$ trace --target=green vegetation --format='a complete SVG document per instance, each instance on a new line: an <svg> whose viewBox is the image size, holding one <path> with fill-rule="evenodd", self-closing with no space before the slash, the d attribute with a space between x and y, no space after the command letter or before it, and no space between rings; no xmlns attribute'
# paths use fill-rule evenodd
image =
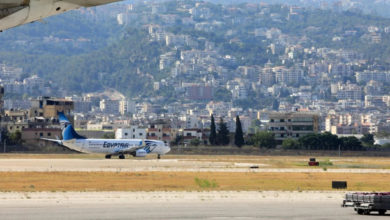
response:
<svg viewBox="0 0 390 220"><path fill-rule="evenodd" d="M285 139L282 144L284 149L293 149L316 150L338 150L340 146L340 150L349 150L354 151L365 150L364 146L360 140L353 136L347 137L343 137L339 138L339 137L328 132L324 133L314 134L309 134L301 137L297 140L289 139Z"/></svg>
<svg viewBox="0 0 390 220"><path fill-rule="evenodd" d="M274 148L276 147L276 143L275 138L273 133L266 131L259 131L261 132L257 132L252 138L252 141L254 145L254 146L264 148Z"/></svg>
<svg viewBox="0 0 390 220"><path fill-rule="evenodd" d="M200 141L199 139L195 138L190 141L190 145L195 146L199 146L201 142Z"/></svg>
<svg viewBox="0 0 390 220"><path fill-rule="evenodd" d="M217 136L216 131L215 120L213 115L211 115L211 121L210 130L209 141L211 145L216 145L217 143Z"/></svg>
<svg viewBox="0 0 390 220"><path fill-rule="evenodd" d="M22 143L22 135L21 131L17 130L14 132L10 133L6 131L4 132L2 132L3 140L5 140L7 144L12 145L18 145Z"/></svg>
<svg viewBox="0 0 390 220"><path fill-rule="evenodd" d="M71 56L45 54L41 55L34 55L26 53L20 53L0 52L0 60L19 66L22 66L26 72L35 73L47 79L54 81L60 86L70 91L79 92L88 92L99 91L108 88L114 88L130 97L138 95L150 95L152 90L152 85L153 81L148 77L163 78L159 73L158 67L159 61L159 55L165 51L165 47L156 42L149 42L147 30L137 29L128 29L119 40L107 47L90 53Z"/></svg>
<svg viewBox="0 0 390 220"><path fill-rule="evenodd" d="M374 144L374 135L372 134L364 134L362 138L360 140L364 146L369 147L373 146Z"/></svg>
<svg viewBox="0 0 390 220"><path fill-rule="evenodd" d="M59 63L54 63L46 62L38 58L39 56L45 57L49 54L52 56L64 55L69 56L86 53L105 47L116 37L121 30L120 26L116 24L116 21L102 15L100 19L90 19L86 14L75 11L71 11L63 14L45 19L45 23L37 22L10 29L3 32L0 36L0 46L1 50L9 54L22 52L23 53L34 55L40 60L40 64L53 66ZM26 60L25 65L30 66L30 60Z"/></svg>
<svg viewBox="0 0 390 220"><path fill-rule="evenodd" d="M214 93L214 100L219 101L224 101L226 102L231 100L232 96L231 92L225 88L217 88L215 92Z"/></svg>
<svg viewBox="0 0 390 220"><path fill-rule="evenodd" d="M242 125L241 124L239 116L237 114L236 119L236 125L235 138L234 142L237 147L242 147L245 143L243 135Z"/></svg>
<svg viewBox="0 0 390 220"><path fill-rule="evenodd" d="M321 161L319 163L320 166L325 168L331 166L333 166L333 162L330 161L330 159L325 159L327 160Z"/></svg>
<svg viewBox="0 0 390 220"><path fill-rule="evenodd" d="M195 177L195 181L196 185L203 189L212 188L217 188L218 186L218 185L215 180L212 180L210 181L206 179L201 179L197 177Z"/></svg>
<svg viewBox="0 0 390 220"><path fill-rule="evenodd" d="M86 12L73 11L46 20L47 24L43 25L38 23L26 25L3 32L0 36L0 60L7 64L22 67L28 74L37 74L47 80L51 80L67 90L78 93L99 91L108 88L114 88L129 97L148 97L156 95L152 88L152 83L167 77L170 70L159 70L159 56L169 51L175 50L179 53L183 49L205 49L205 40L214 44L221 56L228 55L234 59L223 61L222 66L229 70L224 77L231 78L235 68L241 65L263 65L269 61L275 64L281 64L280 56L284 54L286 47L276 46L271 53L270 46L275 40L260 34L254 34L254 30L262 28L267 31L272 28L293 39L308 39L302 41L301 46L307 47L355 50L362 54L362 58L379 65L387 66L390 61L390 34L381 34L381 43L369 43L365 38L369 25L381 28L390 27L390 19L369 15L365 15L357 11L336 12L328 10L310 9L302 9L297 16L289 17L289 8L281 5L270 5L265 13L260 13L262 7L249 9L247 4L235 4L236 11L218 4L203 3L211 11L209 19L201 18L193 18L197 22L206 22L217 21L221 23L211 31L195 30L194 25L182 24L180 18L190 16L179 7L180 1L163 2L168 10L165 14L173 14L179 16L173 25L166 25L159 15L151 15L147 6L142 4L137 5L132 13L141 18L133 21L125 28L116 24L116 21L108 16L97 17ZM145 27L148 23L159 25L172 34L191 36L198 46L191 47L187 45L181 49L169 47L164 43L150 41L150 37ZM252 94L253 91L248 91L248 99L236 101L235 104L244 108L254 107L259 108L272 106L276 110L279 104L274 98L261 96L264 94ZM218 101L231 101L232 95L226 88L220 87L214 91L214 99ZM173 102L176 98L172 88L167 86L157 92L167 98L167 102ZM312 58L298 50L294 56L294 61L285 61L287 67L304 58ZM185 1L189 5L195 5L196 1ZM340 37L339 41L332 40L335 36ZM288 95L284 91L280 97ZM352 30L352 35L345 34ZM272 19L271 13L277 17Z"/></svg>
<svg viewBox="0 0 390 220"><path fill-rule="evenodd" d="M103 136L103 138L108 139L115 139L115 134L112 132L108 133L105 133Z"/></svg>
<svg viewBox="0 0 390 220"><path fill-rule="evenodd" d="M227 124L224 122L222 118L220 118L220 121L218 125L217 142L218 145L228 145L230 141L229 132L228 127L227 129Z"/></svg>
<svg viewBox="0 0 390 220"><path fill-rule="evenodd" d="M299 144L298 140L290 138L286 139L282 142L282 147L285 149L299 149L300 147L300 142Z"/></svg>

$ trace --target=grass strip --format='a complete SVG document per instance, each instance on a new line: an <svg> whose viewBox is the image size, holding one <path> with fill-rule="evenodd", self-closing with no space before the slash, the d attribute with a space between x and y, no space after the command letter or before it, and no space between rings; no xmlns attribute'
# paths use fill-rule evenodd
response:
<svg viewBox="0 0 390 220"><path fill-rule="evenodd" d="M237 173L215 172L0 172L0 191L32 192L37 191L145 191L206 191L210 190L225 191L245 191L254 190L258 191L269 190L295 191L318 190L332 190L331 185L332 180L342 180L348 182L348 190L355 191L390 191L390 174L330 173Z"/></svg>

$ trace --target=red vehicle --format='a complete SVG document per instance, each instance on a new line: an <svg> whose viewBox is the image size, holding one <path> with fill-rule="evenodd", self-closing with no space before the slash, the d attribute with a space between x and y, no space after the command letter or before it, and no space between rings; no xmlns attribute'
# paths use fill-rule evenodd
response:
<svg viewBox="0 0 390 220"><path fill-rule="evenodd" d="M308 163L309 166L319 166L319 162L317 162L315 158L310 158L310 161Z"/></svg>

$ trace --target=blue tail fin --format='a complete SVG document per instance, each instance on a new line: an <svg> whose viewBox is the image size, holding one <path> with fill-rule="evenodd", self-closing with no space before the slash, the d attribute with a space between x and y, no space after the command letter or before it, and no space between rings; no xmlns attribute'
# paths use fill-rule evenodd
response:
<svg viewBox="0 0 390 220"><path fill-rule="evenodd" d="M59 112L58 114L59 120L61 124L63 127L62 133L63 139L64 141L68 140L77 139L84 139L86 138L78 134L77 133L74 129L73 126L64 114L63 112Z"/></svg>
<svg viewBox="0 0 390 220"><path fill-rule="evenodd" d="M71 122L67 119L67 118L63 112L58 112L58 116L60 124L67 124Z"/></svg>

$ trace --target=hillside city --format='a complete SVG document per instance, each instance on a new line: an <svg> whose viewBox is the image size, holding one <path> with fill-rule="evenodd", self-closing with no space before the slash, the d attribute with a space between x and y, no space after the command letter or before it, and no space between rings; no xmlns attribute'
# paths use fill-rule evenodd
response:
<svg viewBox="0 0 390 220"><path fill-rule="evenodd" d="M108 36L105 40L86 37L81 33L56 35L45 35L32 39L14 42L15 49L24 45L38 63L34 66L27 57L11 61L14 54L12 48L0 54L0 83L2 87L2 120L3 134L15 139L16 131L21 142L39 146L47 146L39 137L54 138L62 135L55 112L62 111L73 116L76 129L90 137L133 138L163 140L170 144L199 145L210 145L211 115L218 126L221 118L232 135L236 130L236 121L239 116L246 143L262 146L262 142L252 141L257 134L271 134L276 144L295 148L294 139L304 143L303 137L310 134L333 134L340 138L353 136L365 146L389 148L387 139L390 135L390 20L374 15L362 15L360 11L346 9L338 2L322 5L318 8L309 8L282 4L248 3L223 5L200 1L167 1L163 2L143 2L115 4L96 9L83 9L73 13L86 17L92 25L107 21L116 36ZM46 48L52 45L54 49L49 54L31 53L38 47ZM64 52L65 55L52 55L66 47L79 48L78 52ZM92 48L94 43L101 45L102 49ZM102 18L96 17L96 10L103 14ZM66 14L56 20L68 19Z"/></svg>

